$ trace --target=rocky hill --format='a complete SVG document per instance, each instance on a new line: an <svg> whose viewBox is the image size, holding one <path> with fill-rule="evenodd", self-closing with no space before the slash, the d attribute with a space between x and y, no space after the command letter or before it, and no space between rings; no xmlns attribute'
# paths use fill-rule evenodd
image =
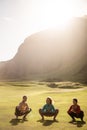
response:
<svg viewBox="0 0 87 130"><path fill-rule="evenodd" d="M53 80L60 81L66 81L64 80L76 81L80 82L87 83L87 18L86 16L82 18L74 18L71 22L68 27L63 30L55 29L51 29L39 32L28 37L27 37L18 49L18 51L16 55L10 60L5 62L1 62L0 65L0 80L46 80L55 81Z"/></svg>

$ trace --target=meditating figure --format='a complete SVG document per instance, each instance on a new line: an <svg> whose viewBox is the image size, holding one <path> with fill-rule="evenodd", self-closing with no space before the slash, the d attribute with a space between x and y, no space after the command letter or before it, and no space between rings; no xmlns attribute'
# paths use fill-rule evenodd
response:
<svg viewBox="0 0 87 130"><path fill-rule="evenodd" d="M21 102L20 102L18 106L16 106L15 111L16 119L18 119L18 116L23 116L23 120L25 120L27 115L31 112L31 107L30 109L27 103L26 104L27 98L27 96L23 96L23 98Z"/></svg>
<svg viewBox="0 0 87 130"><path fill-rule="evenodd" d="M49 116L49 117L53 116L53 119L55 122L56 118L57 114L58 116L59 110L57 109L55 109L52 103L52 99L49 97L47 97L46 102L46 103L41 110L40 108L39 111L39 112L42 118L42 120L44 120L44 116Z"/></svg>
<svg viewBox="0 0 87 130"><path fill-rule="evenodd" d="M72 104L67 112L72 119L71 123L72 122L75 122L76 121L75 118L80 118L83 123L84 121L83 122L84 112L81 110L79 104L78 106L78 101L75 97L73 100L73 106Z"/></svg>

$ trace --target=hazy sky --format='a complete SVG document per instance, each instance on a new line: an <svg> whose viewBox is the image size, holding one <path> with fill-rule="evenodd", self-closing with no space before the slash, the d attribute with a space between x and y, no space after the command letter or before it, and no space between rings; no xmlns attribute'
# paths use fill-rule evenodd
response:
<svg viewBox="0 0 87 130"><path fill-rule="evenodd" d="M87 14L87 0L0 0L0 61L3 61L11 59L16 53L18 48L23 42L25 38L33 33L37 32L41 30L55 26L63 27L67 22L71 18L74 16L80 16L86 14Z"/></svg>

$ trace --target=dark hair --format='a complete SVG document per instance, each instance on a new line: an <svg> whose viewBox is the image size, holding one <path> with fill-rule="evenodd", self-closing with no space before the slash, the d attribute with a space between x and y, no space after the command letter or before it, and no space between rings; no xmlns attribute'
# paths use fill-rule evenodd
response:
<svg viewBox="0 0 87 130"><path fill-rule="evenodd" d="M73 99L77 104L78 100L76 98Z"/></svg>
<svg viewBox="0 0 87 130"><path fill-rule="evenodd" d="M50 100L50 104L52 104L52 100L51 97L48 97L46 98Z"/></svg>
<svg viewBox="0 0 87 130"><path fill-rule="evenodd" d="M23 100L25 98L27 98L27 96L23 96Z"/></svg>

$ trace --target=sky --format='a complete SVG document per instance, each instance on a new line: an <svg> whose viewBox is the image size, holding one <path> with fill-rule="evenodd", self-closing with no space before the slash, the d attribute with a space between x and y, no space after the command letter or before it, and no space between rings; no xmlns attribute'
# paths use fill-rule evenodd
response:
<svg viewBox="0 0 87 130"><path fill-rule="evenodd" d="M63 28L69 21L72 17L87 15L87 0L0 0L0 61L5 61L9 60L13 58L17 52L20 45L24 42L25 38L26 38L34 33L44 30L51 27L58 27Z"/></svg>

